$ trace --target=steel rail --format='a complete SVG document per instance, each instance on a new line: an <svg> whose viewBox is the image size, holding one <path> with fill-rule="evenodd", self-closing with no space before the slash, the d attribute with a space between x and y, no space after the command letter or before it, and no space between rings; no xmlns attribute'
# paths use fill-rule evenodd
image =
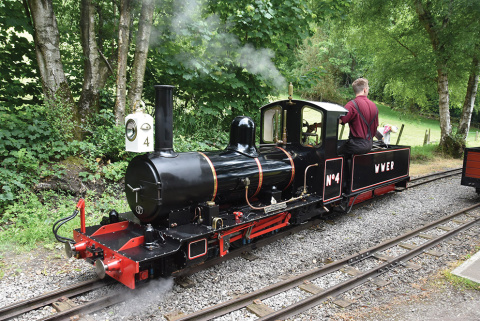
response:
<svg viewBox="0 0 480 321"><path fill-rule="evenodd" d="M462 170L461 166L460 168L456 168L444 171L432 173L421 176L416 177L411 179L410 181L414 181L423 179L434 176L441 175L453 172L460 171Z"/></svg>
<svg viewBox="0 0 480 321"><path fill-rule="evenodd" d="M258 319L260 321L274 321L280 319L284 319L296 315L316 306L320 303L325 301L330 298L346 292L360 285L365 283L396 266L403 265L407 261L423 253L428 249L434 246L456 234L470 227L480 221L480 216L474 219L431 240L419 245L403 254L392 258L374 268L324 291L320 292L280 310Z"/></svg>
<svg viewBox="0 0 480 321"><path fill-rule="evenodd" d="M421 181L421 182L416 183L407 185L407 188L410 188L415 187L435 181L441 179L461 174L461 172L456 172L463 169L462 168L458 168L456 169L449 170L442 172L436 173L414 178L410 180L410 183L414 182ZM427 178L436 176L440 176L438 175L443 175L443 176L427 179Z"/></svg>
<svg viewBox="0 0 480 321"><path fill-rule="evenodd" d="M474 209L480 207L480 203L478 203L409 232L392 239L383 242L377 245L345 258L306 272L295 277L280 282L216 305L198 311L178 319L178 321L196 320L194 321L207 320L224 315L244 307L250 304L255 300L262 300L300 285L307 280L312 280L323 276L337 270L347 265L372 256L375 252L379 252L392 247L423 232L450 220L458 216ZM298 302L293 308L287 307L284 313L278 311L258 320L276 320L298 314L318 304L318 300L322 300L342 292L350 286L356 287L351 284L345 284L347 281L311 297L315 299L308 298ZM450 236L480 221L480 216L456 229L441 235L441 240L434 239L418 247L423 249L431 247L445 238ZM378 275L380 270L385 270L410 258L402 257L396 257L379 266L372 272L365 272L360 276L368 278Z"/></svg>
<svg viewBox="0 0 480 321"><path fill-rule="evenodd" d="M76 306L64 311L53 314L40 320L41 321L49 321L72 320L72 316L79 315L85 315L122 302L126 300L126 296L122 294L118 293L114 293L99 298L93 301L88 302L82 305Z"/></svg>
<svg viewBox="0 0 480 321"><path fill-rule="evenodd" d="M103 287L112 282L111 280L107 280L107 281L96 278L88 281L81 282L69 287L63 288L53 291L25 300L0 308L0 320L7 320L14 317L48 305L56 301L62 297L71 297Z"/></svg>

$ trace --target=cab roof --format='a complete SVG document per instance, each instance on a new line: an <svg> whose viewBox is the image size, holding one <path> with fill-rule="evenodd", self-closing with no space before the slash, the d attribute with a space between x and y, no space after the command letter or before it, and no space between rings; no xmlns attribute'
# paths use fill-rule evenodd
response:
<svg viewBox="0 0 480 321"><path fill-rule="evenodd" d="M349 111L342 106L334 103L324 102L313 101L299 100L292 100L292 102L297 103L301 103L315 106L326 111L338 112L347 114L348 112ZM261 110L267 107L274 105L282 104L286 102L289 102L289 100L277 100L279 101L274 101L265 105L260 108Z"/></svg>

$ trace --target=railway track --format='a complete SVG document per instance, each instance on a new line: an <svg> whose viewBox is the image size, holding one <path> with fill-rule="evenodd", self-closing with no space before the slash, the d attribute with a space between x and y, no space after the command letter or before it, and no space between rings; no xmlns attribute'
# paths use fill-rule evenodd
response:
<svg viewBox="0 0 480 321"><path fill-rule="evenodd" d="M379 249L369 249L349 258L329 264L321 268L302 274L301 280L291 279L261 290L266 292L255 292L233 304L232 306L228 306L230 301L224 303L217 307L209 308L205 317L199 312L180 320L208 320L213 317L243 308L245 303L252 304L253 300L262 300L293 287L297 287L302 284L308 284L308 279L313 279L332 272L347 264L373 256L373 252L382 251ZM111 279L105 280L94 279L77 284L70 287L61 289L8 306L0 308L0 321L7 320L46 306L67 298L78 296L113 283ZM295 226L242 248L230 251L226 256L209 261L201 265L188 268L174 273L173 277L185 277L230 259L240 256L244 253L266 245L310 227L320 224L324 220L318 219L299 226ZM75 306L54 314L41 320L67 320L73 316L81 314L86 315L106 307L123 302L126 298L118 292L95 299L82 305ZM415 183L408 187L413 187L451 176L461 174L460 168L414 178L410 181ZM322 294L318 294L320 302L338 292L326 292ZM388 267L399 264L400 260L385 261L384 265ZM334 291L345 291L356 285L347 285ZM283 317L275 315L273 320ZM386 248L388 245L378 245ZM379 269L386 269L383 265ZM374 275L379 273L375 270Z"/></svg>
<svg viewBox="0 0 480 321"><path fill-rule="evenodd" d="M114 282L111 280L92 279L87 281L81 282L68 287L53 291L33 298L18 302L14 304L0 308L0 320L7 320L54 303L57 302L63 298L71 298L103 287Z"/></svg>
<svg viewBox="0 0 480 321"><path fill-rule="evenodd" d="M480 215L470 212L480 207L480 203L457 212L405 234L348 257L309 271L286 280L216 305L204 309L178 319L182 321L193 320L210 320L230 313L245 308L258 316L258 320L276 320L285 319L299 314L328 300L338 297L342 294L364 283L371 282L381 286L387 282L379 276L394 268L403 267L419 268L408 261L425 252L436 256L435 252L429 253L428 249L465 230L480 222ZM266 305L261 301L299 287L308 293L307 297L286 307L276 310ZM315 284L315 280L339 270L351 276L347 280L324 290ZM369 258L378 262L374 267L362 271L355 268L355 265ZM400 246L405 252L396 256L387 256L381 252ZM426 241L418 245L407 242L419 238Z"/></svg>
<svg viewBox="0 0 480 321"><path fill-rule="evenodd" d="M441 179L461 174L462 172L462 168L457 168L449 170L426 175L414 178L411 179L408 185L408 188L416 187L425 184Z"/></svg>

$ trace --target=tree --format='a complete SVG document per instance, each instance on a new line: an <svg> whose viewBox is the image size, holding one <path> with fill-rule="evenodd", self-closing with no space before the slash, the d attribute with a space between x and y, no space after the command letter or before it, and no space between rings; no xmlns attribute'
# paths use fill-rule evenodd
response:
<svg viewBox="0 0 480 321"><path fill-rule="evenodd" d="M120 0L120 12L118 42L117 78L116 87L116 99L114 111L117 124L123 124L125 116L127 85L126 87L127 79L127 62L130 38L131 8L131 0Z"/></svg>
<svg viewBox="0 0 480 321"><path fill-rule="evenodd" d="M99 2L92 0L82 0L79 7L75 1L67 1L58 6L62 19L61 23L62 37L69 43L63 49L67 56L67 74L71 74L75 94L79 96L78 105L74 101L60 53L60 33L53 7L53 0L28 0L28 14L32 13L37 57L45 100L55 110L62 108L62 113L69 115L68 122L75 125L75 138L81 139L81 126L99 111L101 95L111 75L116 75L116 95L114 112L116 116L117 124L123 124L127 97L128 59L130 48L130 39L135 37L135 32L130 29L135 8L131 0L120 1L118 9L115 2ZM153 0L144 0L139 25L140 32L137 38L137 48L134 60L133 74L130 81L132 88L132 99L139 99L143 88L143 79L148 50L152 18L155 8ZM112 38L114 30L118 30L117 39ZM80 24L70 23L79 17ZM81 47L83 55L76 51L76 47ZM117 25L111 22L117 19Z"/></svg>
<svg viewBox="0 0 480 321"><path fill-rule="evenodd" d="M450 122L448 76L448 62L449 58L447 50L447 41L446 36L451 14L451 10L443 10L436 15L433 8L433 3L430 1L425 1L425 5L421 0L415 0L414 4L420 23L425 29L429 37L436 60L437 80L437 84L439 99L439 109L441 136L439 145L442 146L447 143L447 139L451 138L452 132L452 128Z"/></svg>
<svg viewBox="0 0 480 321"><path fill-rule="evenodd" d="M92 0L82 0L80 6L80 39L84 57L83 61L84 63L83 85L78 105L81 122L86 123L87 119L99 111L100 103L100 92L104 87L109 76L114 73L109 60L105 56L97 42L97 28L95 19L96 7Z"/></svg>
<svg viewBox="0 0 480 321"><path fill-rule="evenodd" d="M244 114L254 117L258 114L256 109L267 101L269 95L281 93L286 94L288 81L292 79L295 49L312 31L310 24L314 18L307 1L300 0L286 1L263 1L248 0L239 2L223 0L215 1L184 1L163 1L161 19L155 20L151 45L152 53L149 57L146 73L146 86L147 96L153 96L152 85L156 83L175 84L177 88L175 96L179 98L179 103L176 107L175 127L190 135L198 133L201 128L218 128L224 131L230 123L233 115Z"/></svg>
<svg viewBox="0 0 480 321"><path fill-rule="evenodd" d="M294 60L293 52L300 42L313 31L308 23L314 20L308 0L290 0L287 4L280 0L265 1L247 0L238 4L230 1L184 0L164 0L161 8L155 8L155 0L123 0L106 2L91 0L25 0L32 4L48 4L48 14L43 14L41 18L49 21L57 40L49 45L58 57L54 75L63 74L63 78L57 81L63 85L62 96L55 94L56 100L52 102L52 109L70 105L68 115L75 118L70 122L79 128L102 108L113 105L117 124L122 124L126 109L140 98L145 83L152 98L152 84L169 83L177 85L177 95L188 108L182 110L187 126L193 123L200 116L212 117L212 123L224 125L231 114L245 113L265 102L268 95L276 90L285 90L287 82L284 75L290 76ZM35 29L41 29L40 20L33 19ZM151 45L153 39L155 55L148 55ZM53 73L41 72L42 79ZM40 62L47 60L54 55L46 55ZM154 25L154 36L149 36ZM52 95L45 91L46 99ZM153 20L156 11L159 19Z"/></svg>
<svg viewBox="0 0 480 321"><path fill-rule="evenodd" d="M28 9L33 21L34 31L34 35L35 51L42 84L44 98L47 105L57 109L59 115L62 114L68 120L64 124L66 128L72 128L74 138L80 138L80 127L75 125L69 127L68 124L78 124L77 112L77 108L70 90L67 79L64 72L59 46L60 38L57 25L57 21L54 13L52 0L28 0Z"/></svg>
<svg viewBox="0 0 480 321"><path fill-rule="evenodd" d="M474 98L475 85L475 68L471 68L473 58L477 55L475 48L478 36L480 12L480 3L465 0L449 1L414 0L410 2L367 0L369 1L356 1L349 25L350 35L348 44L356 49L357 56L370 58L367 76L372 78L372 94L385 98L391 97L393 103L401 102L414 109L422 109L439 112L441 134L439 147L443 150L458 156L466 139L465 125L470 122L469 109ZM450 114L451 110L458 110L465 101L470 102L463 112L457 112L462 118L456 136L453 132ZM470 89L467 91L467 81L472 74ZM459 90L465 90L466 96L458 95ZM453 96L450 88L456 88ZM372 19L365 19L367 15Z"/></svg>
<svg viewBox="0 0 480 321"><path fill-rule="evenodd" d="M464 103L463 105L461 118L459 122L457 133L463 140L466 140L470 127L471 119L474 107L478 86L480 71L480 62L478 53L480 49L479 43L475 47L475 51L473 55L470 74L468 80Z"/></svg>
<svg viewBox="0 0 480 321"><path fill-rule="evenodd" d="M144 79L149 47L153 16L155 5L153 0L143 0L137 35L135 49L135 53L131 75L131 79L128 91L127 102L127 106L134 106L137 101L141 100L142 96Z"/></svg>

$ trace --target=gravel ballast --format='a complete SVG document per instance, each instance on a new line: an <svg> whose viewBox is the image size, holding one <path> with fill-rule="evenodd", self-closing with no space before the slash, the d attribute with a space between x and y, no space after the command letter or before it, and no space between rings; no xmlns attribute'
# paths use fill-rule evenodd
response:
<svg viewBox="0 0 480 321"><path fill-rule="evenodd" d="M397 193L392 193L353 210L350 214L330 213L322 224L295 234L252 252L258 259L251 261L238 257L189 277L194 284L192 288L184 288L174 283L173 279L155 280L147 288L132 291L132 299L113 307L102 310L91 316L96 320L166 320L163 316L176 312L190 313L277 282L284 277L301 273L320 265L327 259L337 260L355 253L476 203L480 201L474 189L460 185L459 175ZM459 301L454 304L460 311L456 315L454 309L449 309L453 318L462 313L466 316L480 318L480 313L467 308L471 299L480 303L480 290L461 290L446 283L432 286L431 279L439 278L439 271L452 267L447 264L460 260L479 243L478 234L474 235L467 235L460 246L441 244L437 250L447 254L440 258L423 255L417 261L423 267L417 271L404 268L395 269L382 276L391 283L379 289L367 285L356 288L344 296L354 303L349 308L340 308L331 303L324 304L292 319L299 320L337 320L348 319L383 320L387 319L408 320L425 320L427 316L441 315L441 307L448 308L442 298ZM4 257L5 274L0 283L0 307L94 277L94 267L80 260L63 258L63 246L53 252L40 249L38 253L33 253ZM275 309L299 300L306 295L300 291L290 291L263 302ZM325 288L343 281L346 275L335 273L314 282ZM217 320L253 320L257 318L245 310L240 310ZM48 307L17 319L22 320L38 319L52 313L52 308ZM88 298L77 298L84 301L122 287L115 285L90 294ZM479 232L479 227L475 226L471 231Z"/></svg>

